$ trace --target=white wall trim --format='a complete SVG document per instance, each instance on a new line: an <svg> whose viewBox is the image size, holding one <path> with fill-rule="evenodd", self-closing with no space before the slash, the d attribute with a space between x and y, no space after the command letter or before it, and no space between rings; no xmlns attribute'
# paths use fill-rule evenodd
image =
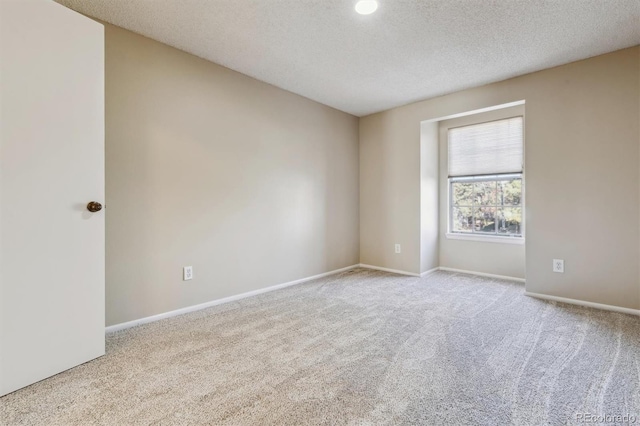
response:
<svg viewBox="0 0 640 426"><path fill-rule="evenodd" d="M437 269L444 271L473 275L485 277L501 279L520 282L524 283L526 279L520 278L507 276L492 274L473 271L463 270L453 268L445 267L440 267Z"/></svg>
<svg viewBox="0 0 640 426"><path fill-rule="evenodd" d="M576 305L593 308L610 311L640 316L640 310L597 303L574 299L566 298L555 296L536 293L530 292L525 291L525 295L536 298L546 300Z"/></svg>
<svg viewBox="0 0 640 426"><path fill-rule="evenodd" d="M441 268L437 267L432 269L431 269L421 273L420 276L423 277L431 274L439 270Z"/></svg>
<svg viewBox="0 0 640 426"><path fill-rule="evenodd" d="M353 269L360 265L356 264L331 271L300 279L256 290L211 301L159 314L150 316L135 320L106 327L105 332L110 333L126 329L140 325L153 322L172 317L200 310L214 306L240 300L246 298L269 292L280 289L299 284L312 280L336 274Z"/></svg>
<svg viewBox="0 0 640 426"><path fill-rule="evenodd" d="M520 105L525 105L526 100L520 100L511 102L477 109L455 114L434 118L427 119L420 122L435 122L442 121L473 115L496 110L509 108Z"/></svg>
<svg viewBox="0 0 640 426"><path fill-rule="evenodd" d="M444 267L437 267L420 274L365 264L357 264L304 278L280 284L211 301L139 319L106 327L106 333L111 333L122 330L176 316L204 309L218 305L232 302L306 282L316 279L344 272L358 267L416 277L424 277L439 270L514 281L525 282L525 279L519 278ZM588 307L640 316L640 310L560 297L524 291L525 295L541 299Z"/></svg>
<svg viewBox="0 0 640 426"><path fill-rule="evenodd" d="M410 276L423 277L433 273L439 270L458 273L501 279L520 282L525 282L525 279L521 278L506 276L485 273L473 271L463 270L445 267L437 267L427 271L420 274L410 272L406 271L380 267L372 265L364 264L358 265L363 268L376 270L393 273Z"/></svg>
<svg viewBox="0 0 640 426"><path fill-rule="evenodd" d="M526 240L522 237L491 236L487 235L482 235L467 233L446 233L445 236L447 239L458 240L472 241L505 244L509 244L524 245Z"/></svg>
<svg viewBox="0 0 640 426"><path fill-rule="evenodd" d="M393 273L410 276L419 277L420 277L420 274L406 271L387 268L381 267L365 264L359 264L359 266L363 268L376 270Z"/></svg>

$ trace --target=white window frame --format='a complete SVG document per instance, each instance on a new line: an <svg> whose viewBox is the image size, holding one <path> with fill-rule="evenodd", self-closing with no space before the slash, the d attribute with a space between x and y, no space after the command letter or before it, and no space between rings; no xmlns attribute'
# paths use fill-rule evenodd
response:
<svg viewBox="0 0 640 426"><path fill-rule="evenodd" d="M524 158L525 138L524 131L525 125L523 112L485 120L468 121L461 125L453 125L445 127L448 134L452 129L483 124L495 121L507 120L511 118L522 117L523 123L522 136L522 167L520 172L504 173L496 173L484 175L480 175L456 176L452 177L446 176L447 180L447 219L445 238L455 240L461 240L478 241L495 243L524 245L526 232L525 226L526 222L525 212L526 198L525 194L526 190L526 172L524 166ZM509 176L517 176L522 179L520 206L522 213L521 234L517 236L506 234L492 234L477 232L452 231L453 225L453 213L454 209L452 197L452 187L451 182L464 180L477 181L486 181L499 180ZM449 142L447 139L447 151L449 151L448 146ZM447 163L452 160L447 157ZM447 176L449 172L447 169Z"/></svg>

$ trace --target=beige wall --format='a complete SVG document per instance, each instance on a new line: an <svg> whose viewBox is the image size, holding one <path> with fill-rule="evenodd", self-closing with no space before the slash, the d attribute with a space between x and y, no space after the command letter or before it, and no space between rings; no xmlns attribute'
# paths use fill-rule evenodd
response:
<svg viewBox="0 0 640 426"><path fill-rule="evenodd" d="M360 118L360 259L361 263L419 274L421 265L421 218L420 187L421 183L420 158L420 120L404 128L402 109L393 109L386 112ZM402 246L402 254L394 254L394 247L396 243Z"/></svg>
<svg viewBox="0 0 640 426"><path fill-rule="evenodd" d="M420 122L525 99L527 122L525 133L526 198L526 289L532 292L632 308L640 308L639 271L638 267L640 231L639 211L640 177L640 104L639 99L640 47L634 47L524 76L412 104L362 118L360 122L360 203L361 262L416 273L421 270L421 214ZM564 258L566 273L554 274L550 267L553 258ZM393 255L393 242L403 242L403 254Z"/></svg>
<svg viewBox="0 0 640 426"><path fill-rule="evenodd" d="M439 202L439 157L438 153L440 148L438 143L439 133L438 122L422 122L420 133L420 225L421 229L420 236L420 273L427 272L438 267L441 263L439 245L440 240L439 229L440 213L436 207Z"/></svg>
<svg viewBox="0 0 640 426"><path fill-rule="evenodd" d="M114 26L106 25L106 196L107 262L106 266L107 326L294 280L359 263L358 206L358 119ZM182 266L194 266L194 280L182 282Z"/></svg>
<svg viewBox="0 0 640 426"><path fill-rule="evenodd" d="M457 269L518 278L525 278L525 246L507 243L447 239L449 213L448 186L448 129L451 128L517 116L525 116L525 107L521 105L447 120L439 121L439 156L440 160L439 189L440 238L439 251L440 266ZM526 175L524 180L526 196Z"/></svg>

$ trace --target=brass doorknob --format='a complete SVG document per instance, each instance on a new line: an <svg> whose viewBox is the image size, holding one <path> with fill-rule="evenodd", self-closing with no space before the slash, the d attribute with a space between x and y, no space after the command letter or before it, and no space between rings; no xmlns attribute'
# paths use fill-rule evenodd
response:
<svg viewBox="0 0 640 426"><path fill-rule="evenodd" d="M101 210L102 210L102 205L98 202L92 201L87 204L87 209L91 212L97 212Z"/></svg>

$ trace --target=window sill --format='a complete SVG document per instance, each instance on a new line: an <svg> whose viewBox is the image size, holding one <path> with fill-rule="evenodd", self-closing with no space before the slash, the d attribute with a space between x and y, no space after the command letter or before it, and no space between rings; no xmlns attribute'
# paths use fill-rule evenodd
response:
<svg viewBox="0 0 640 426"><path fill-rule="evenodd" d="M505 237L501 236L479 235L475 234L453 233L446 233L446 239L486 242L497 243L510 244L523 245L525 241L524 237Z"/></svg>

